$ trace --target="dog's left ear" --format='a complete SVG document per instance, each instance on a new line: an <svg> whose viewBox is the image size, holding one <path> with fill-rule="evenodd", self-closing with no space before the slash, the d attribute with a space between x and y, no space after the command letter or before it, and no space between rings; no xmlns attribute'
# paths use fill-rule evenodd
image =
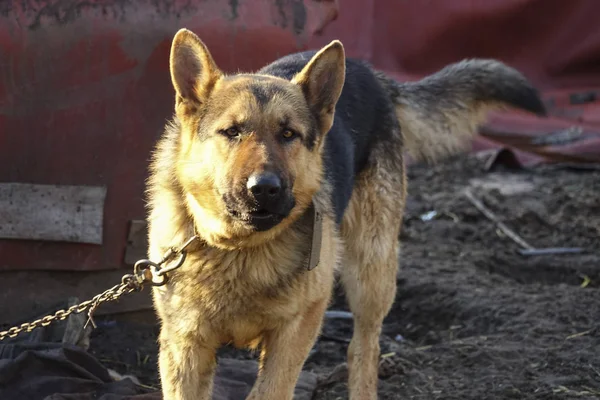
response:
<svg viewBox="0 0 600 400"><path fill-rule="evenodd" d="M306 66L292 79L292 82L300 85L308 103L312 111L317 117L321 128L321 132L325 133L330 129L333 123L335 108L343 87L345 79L345 54L343 45L340 41L335 40L316 53Z"/></svg>
<svg viewBox="0 0 600 400"><path fill-rule="evenodd" d="M207 100L214 85L219 78L223 75L215 63L205 44L200 39L197 35L186 29L180 29L174 37L171 48L170 59L170 69L173 86L176 92L176 104L178 105L183 102L193 106L201 104Z"/></svg>

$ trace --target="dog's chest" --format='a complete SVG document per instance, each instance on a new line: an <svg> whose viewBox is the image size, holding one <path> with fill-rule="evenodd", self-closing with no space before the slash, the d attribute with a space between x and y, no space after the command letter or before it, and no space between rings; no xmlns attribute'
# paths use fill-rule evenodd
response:
<svg viewBox="0 0 600 400"><path fill-rule="evenodd" d="M294 317L301 309L302 291L309 272L303 267L303 255L290 249L286 256L274 257L268 252L230 252L206 251L188 255L185 266L172 275L169 285L155 290L155 300L158 311L165 324L176 324L179 331L185 331L218 336L220 341L232 341L242 346L256 338L262 331L274 328L280 324Z"/></svg>

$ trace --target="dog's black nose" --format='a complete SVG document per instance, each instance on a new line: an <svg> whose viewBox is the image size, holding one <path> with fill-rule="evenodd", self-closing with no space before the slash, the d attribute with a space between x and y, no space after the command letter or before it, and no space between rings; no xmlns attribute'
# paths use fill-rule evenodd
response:
<svg viewBox="0 0 600 400"><path fill-rule="evenodd" d="M264 173L252 175L248 180L247 185L248 189L259 203L275 200L280 196L282 186L280 178L275 174L271 172L264 172Z"/></svg>

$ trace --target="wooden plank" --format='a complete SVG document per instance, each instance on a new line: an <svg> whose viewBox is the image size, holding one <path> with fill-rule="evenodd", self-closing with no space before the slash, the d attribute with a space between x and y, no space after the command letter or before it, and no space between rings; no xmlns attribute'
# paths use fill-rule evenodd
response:
<svg viewBox="0 0 600 400"><path fill-rule="evenodd" d="M96 244L102 244L103 236L103 222L104 204L107 192L106 187L84 186L48 185L17 183L0 183L0 238L9 239L41 240Z"/></svg>

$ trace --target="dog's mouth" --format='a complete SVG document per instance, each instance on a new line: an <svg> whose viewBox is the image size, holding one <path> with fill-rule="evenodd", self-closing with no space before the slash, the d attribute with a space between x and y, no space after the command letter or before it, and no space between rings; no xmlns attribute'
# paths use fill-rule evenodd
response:
<svg viewBox="0 0 600 400"><path fill-rule="evenodd" d="M246 220L250 220L255 218L258 219L262 219L271 218L279 216L280 217L285 217L279 214L271 212L265 209L261 209L253 211L247 212L241 212L233 209L229 209L228 211L230 215L237 219Z"/></svg>
<svg viewBox="0 0 600 400"><path fill-rule="evenodd" d="M260 209L247 212L241 212L237 210L229 209L229 214L236 219L244 222L252 226L257 231L265 231L271 229L282 221L286 216L279 213L272 212L266 209Z"/></svg>
<svg viewBox="0 0 600 400"><path fill-rule="evenodd" d="M277 215L265 209L258 209L260 210L253 211L248 214L251 218L257 218L259 219L270 218Z"/></svg>
<svg viewBox="0 0 600 400"><path fill-rule="evenodd" d="M266 231L276 226L288 217L295 205L295 199L290 196L285 197L276 202L265 202L261 204L251 199L247 199L240 195L235 196L235 193L228 192L223 194L223 198L227 213L231 219L246 226L256 232Z"/></svg>

